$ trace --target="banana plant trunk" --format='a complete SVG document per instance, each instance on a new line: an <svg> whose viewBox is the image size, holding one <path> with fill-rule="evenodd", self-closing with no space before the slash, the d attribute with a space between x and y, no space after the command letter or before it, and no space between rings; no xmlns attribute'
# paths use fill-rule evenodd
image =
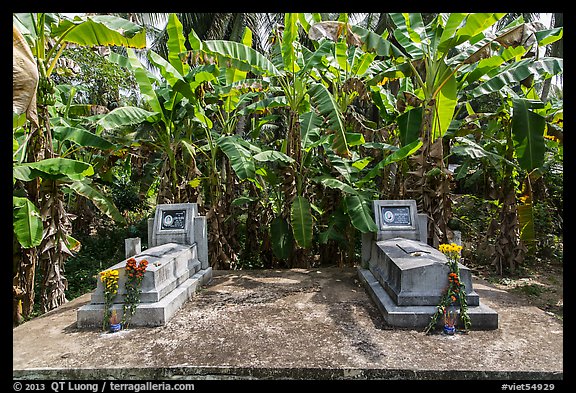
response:
<svg viewBox="0 0 576 393"><path fill-rule="evenodd" d="M410 199L416 199L418 210L428 215L428 236L427 243L435 247L442 243L448 242L449 232L448 222L451 212L451 205L449 196L450 188L450 175L444 163L444 152L443 141L441 137L431 140L433 115L435 108L434 99L425 106L422 124L421 137L423 144L420 150L414 155L409 158L411 168L405 181L405 195Z"/></svg>
<svg viewBox="0 0 576 393"><path fill-rule="evenodd" d="M235 186L236 181L229 160L223 155L222 173L216 173L210 178L211 202L210 209L206 215L208 222L208 230L209 258L213 263L213 268L218 269L233 269L237 266L238 260L238 256L235 250L235 230L233 221L228 219L231 215L231 203L234 198Z"/></svg>
<svg viewBox="0 0 576 393"><path fill-rule="evenodd" d="M18 250L14 256L15 262L14 270L13 287L14 300L13 309L13 323L18 324L30 316L33 311L35 295L35 281L36 269L38 262L38 250L36 247L30 248L23 248L16 242L15 250ZM39 161L43 158L44 150L44 138L41 129L33 126L30 131L34 134L31 138L27 148L26 156L29 162ZM26 191L28 198L37 205L40 198L39 179L23 183Z"/></svg>
<svg viewBox="0 0 576 393"><path fill-rule="evenodd" d="M67 280L64 276L64 265L67 258L72 255L67 246L68 242L67 237L71 233L72 225L68 214L65 210L64 203L57 181L49 180L45 181L43 188L45 188L42 200L41 213L44 224L44 238L40 246L39 265L41 269L42 280L41 289L41 308L44 313L49 311L63 304L67 301L65 291L67 288Z"/></svg>
<svg viewBox="0 0 576 393"><path fill-rule="evenodd" d="M502 193L500 197L501 209L499 214L498 221L494 227L497 232L495 243L495 253L493 263L496 268L498 274L502 275L507 271L514 274L519 264L523 261L526 249L520 238L520 232L515 187L513 183L513 168L507 165L503 177L503 183L500 189ZM506 159L513 160L514 148L511 135L509 132L507 148L505 155Z"/></svg>
<svg viewBox="0 0 576 393"><path fill-rule="evenodd" d="M283 189L285 201L284 202L284 217L288 217L292 206L298 196L302 196L304 192L303 176L301 159L302 159L299 115L297 111L289 109L289 123L287 135L287 145L286 154L295 160L292 164L286 167ZM309 263L308 258L309 250L298 246L295 241L294 247L288 260L289 267L309 268Z"/></svg>

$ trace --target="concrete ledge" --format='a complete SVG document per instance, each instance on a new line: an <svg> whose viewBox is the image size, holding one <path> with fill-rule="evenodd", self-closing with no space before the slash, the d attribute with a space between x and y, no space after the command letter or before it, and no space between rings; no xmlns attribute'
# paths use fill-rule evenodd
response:
<svg viewBox="0 0 576 393"><path fill-rule="evenodd" d="M436 311L436 306L398 306L384 289L380 283L374 276L370 270L362 268L358 268L358 275L360 280L364 285L369 295L373 300L388 324L398 327L411 328L423 328L427 327L432 316ZM498 328L498 313L481 303L477 306L469 306L468 311L472 324L472 329L477 330L492 330Z"/></svg>
<svg viewBox="0 0 576 393"><path fill-rule="evenodd" d="M174 367L118 368L55 369L57 368L13 370L13 379L30 380L42 379L47 380L104 380L108 379L127 380L200 380L212 379L225 380L268 380L272 379L301 380L514 380L518 381L529 380L563 380L563 372L530 371L460 370L433 369L427 370L380 368L305 368L245 367L184 366Z"/></svg>

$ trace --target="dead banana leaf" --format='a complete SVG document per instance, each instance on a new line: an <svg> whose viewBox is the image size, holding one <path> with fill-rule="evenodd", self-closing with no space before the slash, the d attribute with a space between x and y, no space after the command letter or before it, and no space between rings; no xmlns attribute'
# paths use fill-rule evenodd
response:
<svg viewBox="0 0 576 393"><path fill-rule="evenodd" d="M511 46L515 47L516 46L521 44L523 39L525 24L521 24L508 32L494 39L503 46L507 48Z"/></svg>
<svg viewBox="0 0 576 393"><path fill-rule="evenodd" d="M322 38L326 38L336 42L346 30L346 43L349 45L353 45L359 47L363 44L359 36L353 32L348 24L338 21L322 21L311 26L308 33L310 40L318 41Z"/></svg>
<svg viewBox="0 0 576 393"><path fill-rule="evenodd" d="M17 28L13 25L13 111L18 114L26 113L27 119L31 121L36 128L38 125L38 120L36 102L36 91L39 77L36 63L33 55L23 36Z"/></svg>

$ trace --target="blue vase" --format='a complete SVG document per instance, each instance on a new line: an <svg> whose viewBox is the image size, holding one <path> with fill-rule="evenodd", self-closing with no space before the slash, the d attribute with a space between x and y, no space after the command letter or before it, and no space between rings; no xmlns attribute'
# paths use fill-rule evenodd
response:
<svg viewBox="0 0 576 393"><path fill-rule="evenodd" d="M113 332L117 332L121 330L121 323L116 323L118 324L110 324L110 332L115 333Z"/></svg>
<svg viewBox="0 0 576 393"><path fill-rule="evenodd" d="M455 326L445 325L444 328L444 333L450 335L454 335L456 328L455 330Z"/></svg>

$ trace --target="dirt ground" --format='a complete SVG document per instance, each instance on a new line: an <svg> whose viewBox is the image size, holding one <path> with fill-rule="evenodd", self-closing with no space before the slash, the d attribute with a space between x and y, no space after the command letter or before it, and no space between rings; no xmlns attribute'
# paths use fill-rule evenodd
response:
<svg viewBox="0 0 576 393"><path fill-rule="evenodd" d="M527 302L529 295L508 290L474 276L473 285L483 303L499 313L499 329L487 331L472 330L466 334L447 336L441 333L427 335L420 331L389 327L359 281L355 268L320 268L315 269L215 271L212 281L183 306L165 326L153 328L133 328L114 334L76 328L76 310L89 301L89 293L47 314L13 329L13 378L109 378L132 379L214 378L307 379L442 379L447 377L461 379L563 379L563 320L556 315Z"/></svg>
<svg viewBox="0 0 576 393"><path fill-rule="evenodd" d="M536 265L524 267L523 271L509 277L503 277L496 275L489 269L472 269L477 276L487 281L496 287L507 291L516 295L530 305L534 305L547 313L556 317L560 320L563 320L564 291L563 282L563 261L548 260L548 261L541 260Z"/></svg>

